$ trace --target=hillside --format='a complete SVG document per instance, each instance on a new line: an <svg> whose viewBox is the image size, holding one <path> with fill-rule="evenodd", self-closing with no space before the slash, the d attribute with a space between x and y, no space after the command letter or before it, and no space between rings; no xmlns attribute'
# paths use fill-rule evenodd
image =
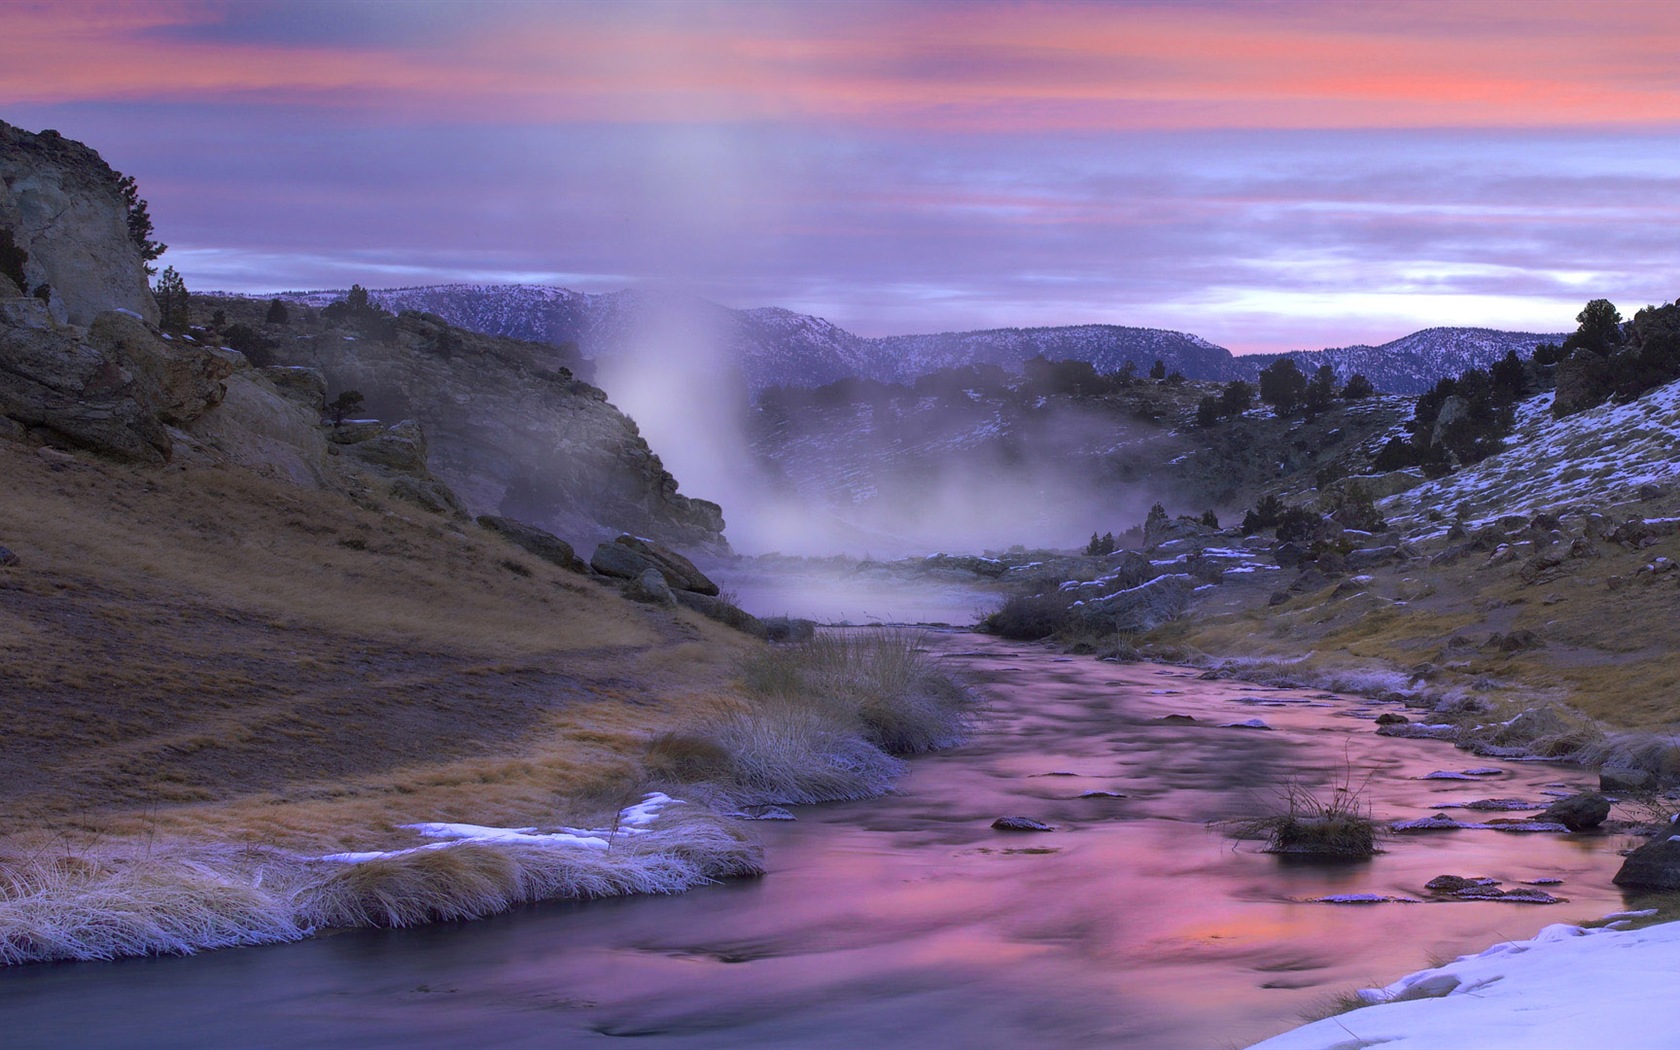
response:
<svg viewBox="0 0 1680 1050"><path fill-rule="evenodd" d="M878 795L903 771L897 756L958 740L970 698L904 638L811 641L808 623L779 622L780 649L764 644L772 628L735 608L683 556L640 537L620 536L584 562L562 541L522 522L467 514L534 433L549 440L557 490L531 486L524 499L576 498L565 519L601 527L641 521L696 541L719 540L716 508L683 501L632 423L567 371L556 348L479 336L416 313L397 318L356 304L292 320L249 300L207 301L147 288L130 184L85 146L0 125L0 263L0 723L0 964L169 953L301 939L321 929L480 917L534 900L673 891L762 869L762 850L740 823L752 806ZM328 382L357 381L400 422L323 418ZM53 288L24 295L45 274Z"/></svg>
<svg viewBox="0 0 1680 1050"><path fill-rule="evenodd" d="M1135 522L1154 501L1237 518L1265 490L1311 488L1318 473L1361 471L1386 435L1412 410L1407 398L1376 398L1338 405L1310 419L1277 419L1269 409L1257 408L1211 428L1197 425L1197 402L1220 391L1218 384L1139 381L1102 394L1076 394L1029 382L963 385L962 372L915 388L838 386L810 392L780 391L761 400L752 418L752 451L770 490L842 523L874 544L865 548L880 555L1027 545L1081 545L1090 533L1114 530Z"/></svg>
<svg viewBox="0 0 1680 1050"><path fill-rule="evenodd" d="M1033 356L1089 362L1106 374L1129 364L1146 374L1155 360L1193 380L1220 381L1252 377L1278 356L1291 356L1308 372L1329 363L1342 379L1361 371L1384 393L1417 394L1443 376L1489 365L1512 349L1527 357L1539 342L1558 342L1562 336L1465 328L1429 328L1378 346L1354 346L1276 355L1237 355L1191 333L1101 324L865 338L822 319L779 308L735 310L691 298L630 291L591 295L554 287L511 285L445 285L376 290L373 299L392 310L422 310L474 331L554 344L575 344L586 358L598 360L623 353L647 326L643 318L669 309L673 298L686 314L699 317L718 355L736 364L754 394L772 386L817 387L848 377L898 383L944 369L975 363L996 363L1017 372ZM321 306L344 295L343 291L282 293L288 300Z"/></svg>

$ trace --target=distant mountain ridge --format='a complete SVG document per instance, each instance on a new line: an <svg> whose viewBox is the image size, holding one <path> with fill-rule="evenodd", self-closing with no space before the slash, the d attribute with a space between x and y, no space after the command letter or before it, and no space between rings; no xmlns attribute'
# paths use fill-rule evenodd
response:
<svg viewBox="0 0 1680 1050"><path fill-rule="evenodd" d="M1099 324L873 337L858 336L826 320L777 307L736 310L698 299L683 299L680 305L718 333L754 393L773 386L814 387L850 377L904 383L924 374L974 363L991 363L1016 372L1031 357L1088 361L1100 372L1113 372L1130 363L1144 373L1157 361L1189 378L1209 381L1254 380L1262 368L1287 355L1306 372L1329 363L1343 380L1355 372L1364 373L1381 392L1421 394L1441 377L1492 364L1511 350L1528 357L1540 342L1561 342L1563 335L1449 327L1428 328L1377 346L1359 345L1282 354L1238 355L1193 333ZM461 327L489 334L554 344L575 343L584 356L595 360L622 352L644 315L671 305L670 296L633 290L595 294L550 286L450 284L374 290L369 296L388 309L427 311ZM287 300L322 306L346 294L341 290L280 293Z"/></svg>

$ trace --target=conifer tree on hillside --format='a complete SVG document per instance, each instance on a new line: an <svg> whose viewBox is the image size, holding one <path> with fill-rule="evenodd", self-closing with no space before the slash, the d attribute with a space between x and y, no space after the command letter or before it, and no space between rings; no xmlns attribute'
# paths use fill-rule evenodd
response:
<svg viewBox="0 0 1680 1050"><path fill-rule="evenodd" d="M160 312L160 327L172 331L185 331L190 322L189 295L183 279L172 266L164 269L152 291Z"/></svg>
<svg viewBox="0 0 1680 1050"><path fill-rule="evenodd" d="M270 301L265 318L265 323L283 325L289 324L289 311L284 301L277 298Z"/></svg>
<svg viewBox="0 0 1680 1050"><path fill-rule="evenodd" d="M1344 400L1349 401L1362 400L1374 396L1376 391L1370 379L1361 373L1354 373L1343 388L1340 396Z"/></svg>
<svg viewBox="0 0 1680 1050"><path fill-rule="evenodd" d="M1304 410L1310 413L1317 413L1330 409L1335 399L1336 389L1334 368L1327 364L1317 367L1311 380L1307 384L1302 398Z"/></svg>
<svg viewBox="0 0 1680 1050"><path fill-rule="evenodd" d="M1272 406L1276 414L1281 417L1291 415L1301 404L1307 391L1307 380L1292 358L1284 357L1263 369L1259 375L1259 396L1262 402Z"/></svg>
<svg viewBox="0 0 1680 1050"><path fill-rule="evenodd" d="M154 229L147 201L139 197L136 180L131 175L121 175L118 181L118 187L127 204L127 228L130 238L139 250L142 257L148 264L159 257L168 249L166 245L151 238ZM148 277L157 273L154 267L148 265L144 268Z"/></svg>

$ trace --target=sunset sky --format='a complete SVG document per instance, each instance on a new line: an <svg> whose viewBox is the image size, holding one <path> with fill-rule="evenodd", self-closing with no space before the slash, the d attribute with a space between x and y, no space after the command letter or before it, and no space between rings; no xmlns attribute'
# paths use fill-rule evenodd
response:
<svg viewBox="0 0 1680 1050"><path fill-rule="evenodd" d="M1627 310L1680 294L1680 5L1648 3L584 3L0 3L0 120L83 139L140 182L173 263L194 289L266 290L449 282L540 282L599 292L647 282L680 284L733 306L778 305L818 314L863 334L1099 321L1190 330L1240 352L1379 342L1437 323L1563 331L1586 299L1605 295Z"/></svg>

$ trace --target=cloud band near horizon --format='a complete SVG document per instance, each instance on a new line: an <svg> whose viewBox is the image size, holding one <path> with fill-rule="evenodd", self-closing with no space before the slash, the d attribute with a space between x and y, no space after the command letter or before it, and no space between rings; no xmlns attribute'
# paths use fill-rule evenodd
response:
<svg viewBox="0 0 1680 1050"><path fill-rule="evenodd" d="M1560 331L1588 297L1610 296L1627 309L1680 295L1674 218L1680 210L1680 81L1672 71L1680 7L1637 4L213 4L60 5L0 3L0 119L85 140L140 181L174 263L193 287L248 291L452 281L554 283L596 291L641 281L683 281L730 305L779 305L822 315L863 334L1104 321L1189 330L1242 352L1381 341L1435 323Z"/></svg>

